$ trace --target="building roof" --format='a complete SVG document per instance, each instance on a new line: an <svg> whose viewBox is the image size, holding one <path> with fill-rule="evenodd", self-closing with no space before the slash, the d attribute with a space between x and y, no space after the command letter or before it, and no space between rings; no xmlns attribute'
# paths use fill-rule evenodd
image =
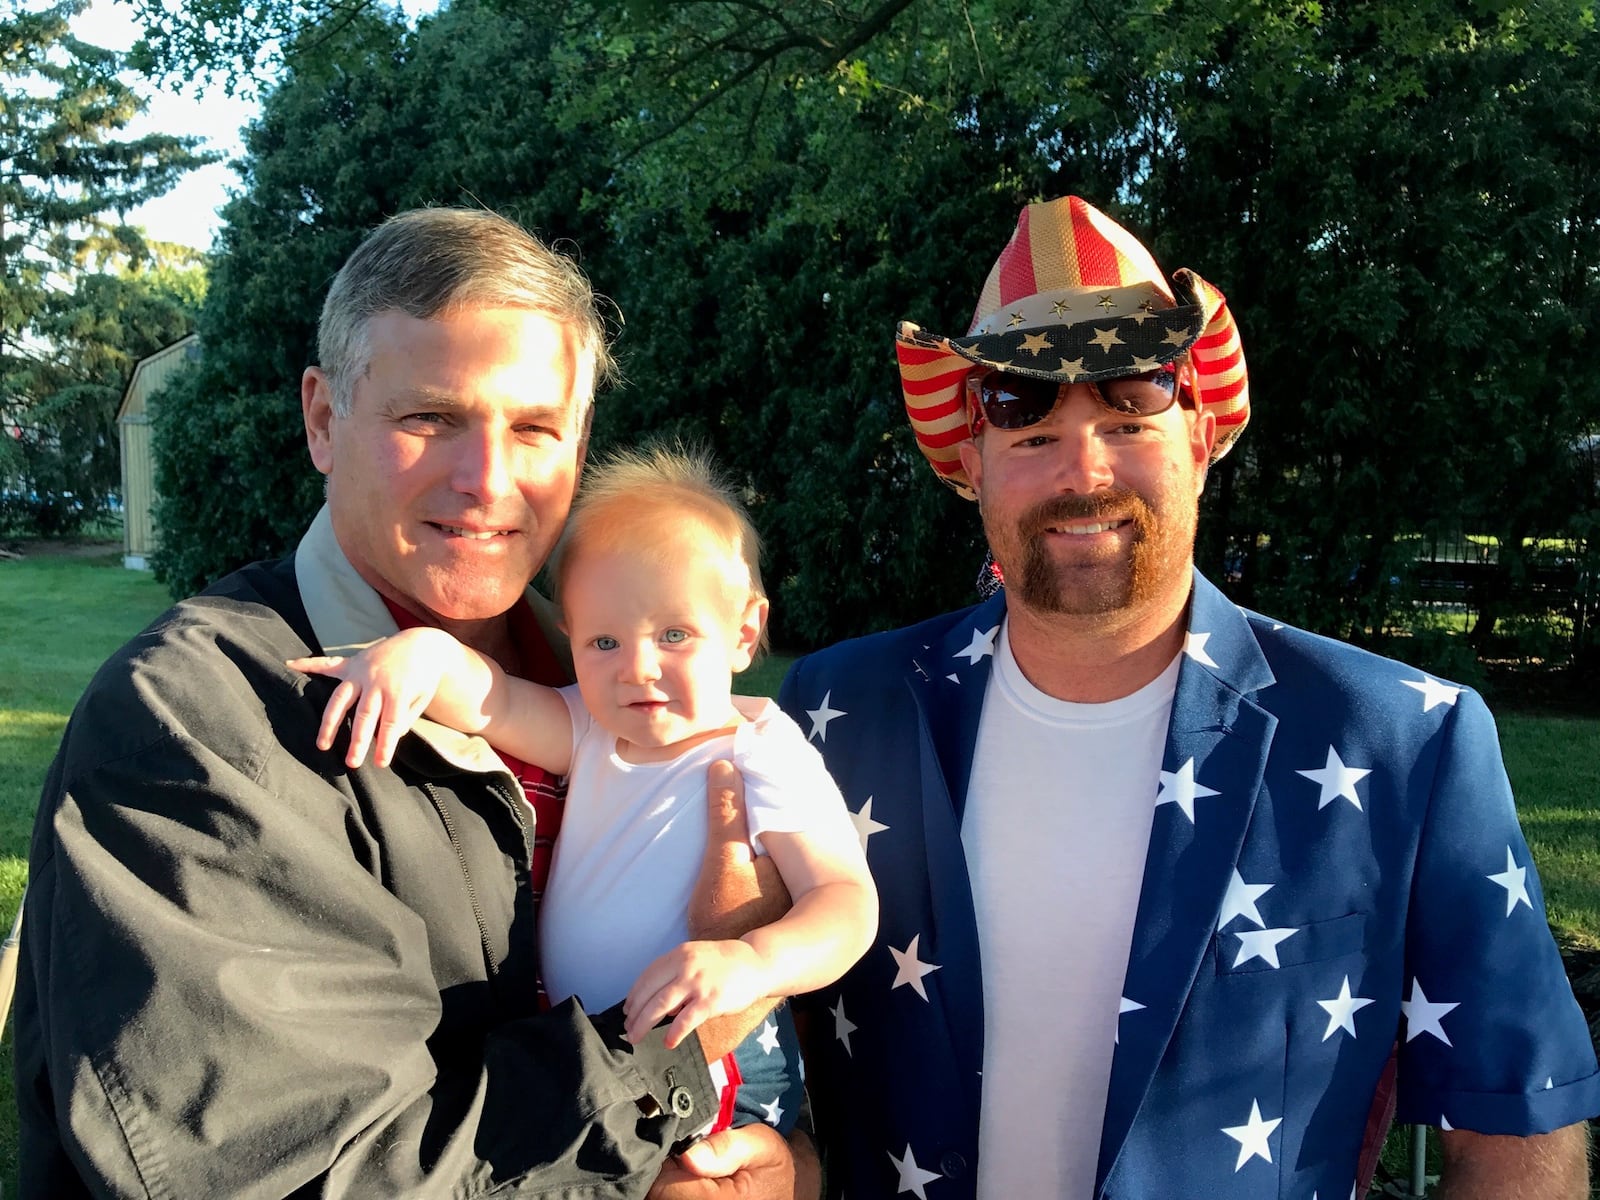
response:
<svg viewBox="0 0 1600 1200"><path fill-rule="evenodd" d="M143 421L146 416L145 404L149 396L183 363L196 360L200 352L199 333L191 333L141 359L135 366L117 414L119 424L126 420Z"/></svg>

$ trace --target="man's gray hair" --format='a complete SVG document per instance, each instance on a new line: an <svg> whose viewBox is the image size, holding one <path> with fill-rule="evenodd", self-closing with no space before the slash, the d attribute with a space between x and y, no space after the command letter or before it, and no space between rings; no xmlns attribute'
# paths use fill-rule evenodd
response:
<svg viewBox="0 0 1600 1200"><path fill-rule="evenodd" d="M575 413L582 428L597 385L615 370L593 287L576 263L509 220L484 209L437 207L418 209L393 216L367 235L336 275L322 309L318 331L318 357L331 385L334 412L344 418L350 414L356 380L369 366L368 320L385 311L397 311L419 319L430 319L471 307L521 308L543 314L568 328L574 337L578 368L574 384Z"/></svg>

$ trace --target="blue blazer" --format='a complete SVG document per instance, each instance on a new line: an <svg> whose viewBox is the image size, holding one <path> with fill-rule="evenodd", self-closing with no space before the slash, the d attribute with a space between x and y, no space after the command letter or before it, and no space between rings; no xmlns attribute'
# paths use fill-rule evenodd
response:
<svg viewBox="0 0 1600 1200"><path fill-rule="evenodd" d="M1142 1006L1121 1016L1105 1113L1078 1113L1064 1095L1062 1118L1102 1121L1096 1195L1107 1199L1191 1195L1343 1199L1351 1194L1365 1121L1381 1071L1398 1043L1398 1120L1497 1133L1541 1133L1600 1113L1600 1071L1545 919L1541 889L1517 821L1492 719L1477 695L1393 661L1241 611L1198 574L1172 713L1123 997ZM820 748L862 831L882 904L877 942L838 985L815 996L811 1081L834 1194L954 1200L975 1195L984 1021L979 944L960 832L978 725L1005 602L1003 591L980 606L900 630L843 643L795 663L779 700ZM915 987L895 985L898 958L916 937L918 959L938 966ZM1274 886L1219 923L1234 878Z"/></svg>

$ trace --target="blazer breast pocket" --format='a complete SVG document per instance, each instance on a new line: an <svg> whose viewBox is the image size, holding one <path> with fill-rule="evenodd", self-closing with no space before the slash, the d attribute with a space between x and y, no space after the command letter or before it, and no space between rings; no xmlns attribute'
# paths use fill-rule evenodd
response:
<svg viewBox="0 0 1600 1200"><path fill-rule="evenodd" d="M1216 970L1221 975L1277 970L1335 959L1361 951L1365 945L1368 913L1359 912L1293 927L1263 928L1232 928L1215 934Z"/></svg>

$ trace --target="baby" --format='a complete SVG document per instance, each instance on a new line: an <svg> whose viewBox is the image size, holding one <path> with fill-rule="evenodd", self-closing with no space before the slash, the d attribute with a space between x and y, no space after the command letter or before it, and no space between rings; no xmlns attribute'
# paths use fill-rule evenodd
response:
<svg viewBox="0 0 1600 1200"><path fill-rule="evenodd" d="M499 750L569 778L568 797L539 921L543 979L553 1003L577 994L592 1012L622 1001L632 1041L673 1013L666 1044L673 1046L708 1018L741 1012L761 1000L813 990L835 981L864 953L877 926L877 896L843 799L801 730L770 701L732 696L732 675L747 667L763 641L768 606L759 575L759 539L749 517L704 457L659 449L623 454L591 470L551 562L555 591L564 613L578 684L557 690L508 676L493 662L435 628L407 629L348 658L295 659L292 668L341 678L325 710L317 745L329 750L347 713L352 718L347 764L359 767L369 749L380 767L389 763L400 738L420 716L484 738ZM731 759L743 776L752 847L770 855L794 901L787 915L736 940L690 941L686 912L706 844L706 768L718 759ZM719 1126L765 1120L787 1133L801 1100L799 1053L787 1007L781 1007L722 1064L734 1089Z"/></svg>

